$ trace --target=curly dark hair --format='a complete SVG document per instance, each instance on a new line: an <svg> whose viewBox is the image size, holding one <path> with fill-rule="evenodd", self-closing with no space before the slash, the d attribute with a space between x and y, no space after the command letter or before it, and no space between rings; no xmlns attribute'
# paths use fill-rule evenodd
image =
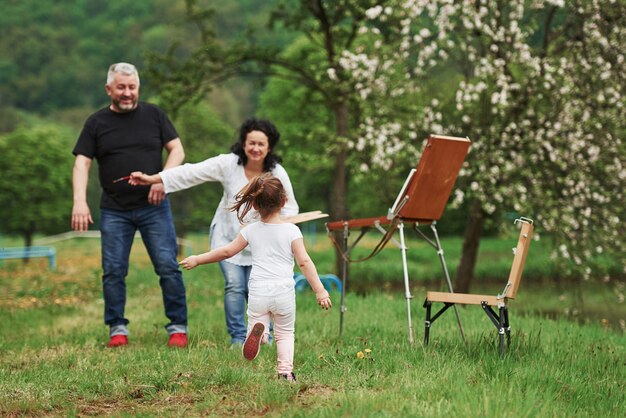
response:
<svg viewBox="0 0 626 418"><path fill-rule="evenodd" d="M265 173L273 169L277 163L282 163L282 158L275 154L274 153L274 149L279 141L280 137L280 133L274 124L267 120L253 118L249 118L240 126L239 133L239 137L237 142L231 146L230 151L239 156L238 164L246 166L247 160L247 156L245 155L244 146L246 140L247 134L253 131L258 131L262 132L268 137L269 147L269 151L264 160L263 169Z"/></svg>

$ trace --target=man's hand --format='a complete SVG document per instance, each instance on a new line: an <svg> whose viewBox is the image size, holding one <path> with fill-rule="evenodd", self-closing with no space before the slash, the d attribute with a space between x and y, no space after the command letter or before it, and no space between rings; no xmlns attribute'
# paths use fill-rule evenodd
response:
<svg viewBox="0 0 626 418"><path fill-rule="evenodd" d="M149 204L156 205L160 205L160 204L165 198L165 196L164 187L162 183L158 184L153 184L150 189L148 196L148 200Z"/></svg>
<svg viewBox="0 0 626 418"><path fill-rule="evenodd" d="M73 196L73 205L71 221L71 226L74 231L87 231L90 223L93 224L93 221L87 201L87 186L92 159L83 155L77 154L75 160L73 170L72 184Z"/></svg>
<svg viewBox="0 0 626 418"><path fill-rule="evenodd" d="M89 207L87 203L83 201L79 201L74 203L72 211L72 215L71 224L73 230L82 232L88 230L89 225L94 223L91 215Z"/></svg>

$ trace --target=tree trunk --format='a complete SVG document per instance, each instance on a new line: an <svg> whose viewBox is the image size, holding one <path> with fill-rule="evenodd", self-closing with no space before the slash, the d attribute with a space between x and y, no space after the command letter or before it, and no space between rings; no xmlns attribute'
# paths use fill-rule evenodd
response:
<svg viewBox="0 0 626 418"><path fill-rule="evenodd" d="M335 164L333 176L333 183L330 208L332 219L336 220L341 219L346 219L348 215L347 210L346 196L347 192L347 175L346 166L347 152L345 144L341 143L335 157ZM347 105L341 103L334 112L337 120L336 133L338 140L343 142L347 135L348 127L348 112Z"/></svg>
<svg viewBox="0 0 626 418"><path fill-rule="evenodd" d="M483 231L484 215L481 203L477 200L470 203L470 211L464 234L464 238L460 262L457 270L455 288L455 292L464 293L469 293L477 258L481 236Z"/></svg>
<svg viewBox="0 0 626 418"><path fill-rule="evenodd" d="M30 247L32 246L34 233L34 227L31 227L31 230L24 233L23 238L24 236L25 247L29 248ZM28 264L31 258L27 257L22 258L23 264Z"/></svg>
<svg viewBox="0 0 626 418"><path fill-rule="evenodd" d="M348 218L347 201L347 171L346 166L347 152L343 140L347 137L348 129L348 108L347 103L340 103L335 107L336 129L336 133L338 140L342 142L339 146L335 159L335 164L333 176L333 183L331 195L330 210L330 216L331 220L344 220ZM336 250L336 259L335 266L336 274L340 276L343 274L343 262L340 251ZM337 242L343 242L343 231L337 231L333 234Z"/></svg>

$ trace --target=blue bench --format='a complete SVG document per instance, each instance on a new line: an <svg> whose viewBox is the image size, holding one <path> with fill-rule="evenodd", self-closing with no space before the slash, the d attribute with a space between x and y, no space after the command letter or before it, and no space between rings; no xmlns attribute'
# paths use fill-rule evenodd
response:
<svg viewBox="0 0 626 418"><path fill-rule="evenodd" d="M19 259L41 257L47 257L49 261L49 265L50 269L56 269L56 250L54 247L44 246L32 246L30 247L12 247L0 248L0 260L7 259Z"/></svg>
<svg viewBox="0 0 626 418"><path fill-rule="evenodd" d="M342 290L342 282L336 275L332 274L327 274L323 275L319 275L321 281L327 291L331 292L333 289L339 292L343 291ZM296 291L300 292L310 287L304 275L300 273L294 274L295 286Z"/></svg>

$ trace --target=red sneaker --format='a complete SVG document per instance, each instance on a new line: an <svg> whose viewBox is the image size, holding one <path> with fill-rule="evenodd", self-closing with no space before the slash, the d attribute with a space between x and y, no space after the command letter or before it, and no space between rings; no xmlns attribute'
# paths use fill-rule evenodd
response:
<svg viewBox="0 0 626 418"><path fill-rule="evenodd" d="M264 330L264 324L259 322L254 325L250 333L246 339L242 348L242 353L244 357L248 360L254 360L257 356L259 352L260 344L263 336Z"/></svg>
<svg viewBox="0 0 626 418"><path fill-rule="evenodd" d="M125 335L119 334L111 337L109 342L108 345L109 348L113 348L127 345L128 343L128 337Z"/></svg>
<svg viewBox="0 0 626 418"><path fill-rule="evenodd" d="M175 347L184 348L186 347L188 343L187 334L185 333L174 333L169 336L168 346L171 347Z"/></svg>

